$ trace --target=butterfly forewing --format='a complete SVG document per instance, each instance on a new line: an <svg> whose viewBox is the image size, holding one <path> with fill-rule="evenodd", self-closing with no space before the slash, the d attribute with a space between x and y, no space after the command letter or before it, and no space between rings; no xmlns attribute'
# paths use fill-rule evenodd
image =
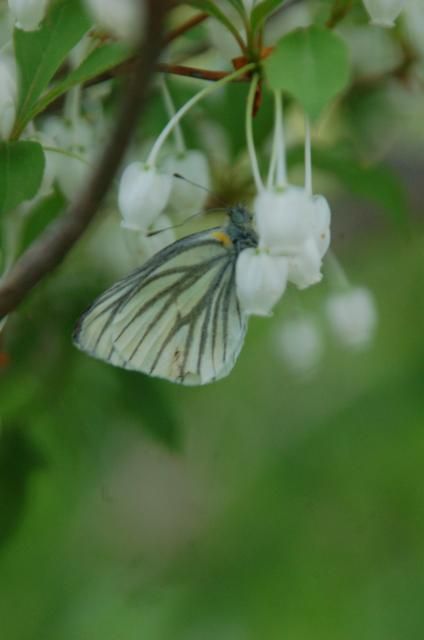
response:
<svg viewBox="0 0 424 640"><path fill-rule="evenodd" d="M235 267L237 256L233 249L223 246L214 236L214 229L186 237L169 246L151 258L144 266L116 284L99 297L81 319L74 335L76 345L93 356L121 367L139 371L185 384L204 384L224 376L231 370L241 348L246 330L246 320L239 307L235 284Z"/></svg>

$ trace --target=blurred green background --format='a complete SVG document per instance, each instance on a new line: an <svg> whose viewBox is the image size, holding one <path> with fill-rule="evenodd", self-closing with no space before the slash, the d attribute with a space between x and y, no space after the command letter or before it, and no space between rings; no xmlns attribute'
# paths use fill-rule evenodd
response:
<svg viewBox="0 0 424 640"><path fill-rule="evenodd" d="M70 346L72 328L81 311L124 270L118 258L124 251L116 214L112 213L9 321L0 347L0 638L7 640L210 640L278 639L295 640L414 640L424 637L423 595L424 591L424 237L422 224L424 113L422 94L389 83L360 92L331 112L315 132L316 190L328 194L333 210L333 246L352 283L368 286L375 296L380 320L375 338L368 349L353 351L340 346L325 325L323 306L332 284L327 281L303 293L287 292L272 319L252 319L246 343L233 373L227 379L204 388L188 389L110 367L90 359ZM199 109L185 129L191 144L207 147L204 124L218 126L229 154L214 161L215 189L230 199L249 198L250 180L243 173L243 107L246 88L232 87L223 96ZM313 317L324 333L325 352L321 363L307 376L296 375L281 359L274 342L280 326L298 306ZM298 176L300 135L295 134L299 113L289 108L290 157L294 179ZM272 122L267 98L255 126L263 159ZM154 97L143 135L156 131L164 116ZM195 90L189 82L171 85L178 101Z"/></svg>

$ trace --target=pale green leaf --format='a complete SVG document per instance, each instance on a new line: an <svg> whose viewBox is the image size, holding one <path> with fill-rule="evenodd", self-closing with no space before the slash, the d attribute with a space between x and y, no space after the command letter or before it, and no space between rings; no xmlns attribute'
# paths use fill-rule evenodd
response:
<svg viewBox="0 0 424 640"><path fill-rule="evenodd" d="M272 89L286 91L296 98L303 106L305 110L312 119L316 119L327 104L348 85L349 73L349 64L347 48L342 39L334 33L323 28L313 26L307 28L295 30L280 40L271 56L263 63L268 81Z"/></svg>

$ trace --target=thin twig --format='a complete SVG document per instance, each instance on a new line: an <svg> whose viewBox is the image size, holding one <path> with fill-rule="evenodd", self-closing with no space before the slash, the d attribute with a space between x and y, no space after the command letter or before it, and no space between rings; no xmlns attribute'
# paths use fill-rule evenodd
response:
<svg viewBox="0 0 424 640"><path fill-rule="evenodd" d="M205 13L200 13L195 15L191 18L178 27L170 31L165 35L164 40L164 44L168 44L179 37L200 24L209 18L209 14Z"/></svg>
<svg viewBox="0 0 424 640"><path fill-rule="evenodd" d="M30 247L17 262L0 284L0 318L16 308L42 279L58 266L85 231L93 219L117 171L133 132L138 122L140 114L145 108L155 64L162 47L162 36L164 16L169 6L169 0L147 0L148 12L145 42L138 49L137 61L134 73L129 76L127 87L115 128L93 175L64 215L49 227Z"/></svg>

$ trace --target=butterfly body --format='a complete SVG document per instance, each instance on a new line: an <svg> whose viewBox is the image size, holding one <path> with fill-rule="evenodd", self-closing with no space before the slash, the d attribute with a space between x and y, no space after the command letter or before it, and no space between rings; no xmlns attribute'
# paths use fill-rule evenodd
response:
<svg viewBox="0 0 424 640"><path fill-rule="evenodd" d="M223 377L232 369L242 346L247 326L247 319L239 304L236 291L235 272L238 255L246 248L257 246L257 237L250 214L239 204L228 211L229 220L226 225L190 235L175 242L154 255L146 263L102 294L81 317L74 332L74 342L77 347L95 357L120 367L139 371L185 385L201 385Z"/></svg>

